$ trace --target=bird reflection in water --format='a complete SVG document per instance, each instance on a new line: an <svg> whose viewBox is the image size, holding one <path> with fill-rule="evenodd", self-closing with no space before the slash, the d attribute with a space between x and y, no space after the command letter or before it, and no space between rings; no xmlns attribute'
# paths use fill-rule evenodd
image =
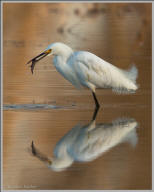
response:
<svg viewBox="0 0 154 192"><path fill-rule="evenodd" d="M55 171L60 171L64 170L69 167L75 162L88 162L94 160L113 147L123 142L128 142L134 146L136 145L137 141L137 137L136 130L138 123L134 119L130 118L121 118L117 119L110 123L102 123L96 124L95 120L98 110L96 109L94 113L93 117L89 124L81 126L79 124L73 127L68 133L64 135L56 145L54 149L54 155L51 159L39 151L34 145L33 140L31 146L32 154L42 161L50 168Z"/></svg>

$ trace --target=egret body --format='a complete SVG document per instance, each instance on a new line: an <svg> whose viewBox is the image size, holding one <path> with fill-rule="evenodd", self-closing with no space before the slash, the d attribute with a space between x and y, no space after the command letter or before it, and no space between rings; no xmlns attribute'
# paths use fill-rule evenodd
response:
<svg viewBox="0 0 154 192"><path fill-rule="evenodd" d="M95 124L95 120L91 121L88 125L80 126L82 125L77 125L65 135L60 140L56 145L54 149L54 154L52 158L48 157L42 153L35 147L32 141L32 151L33 155L46 164L50 168L55 171L60 171L64 170L72 165L74 161L79 162L88 162L94 160L106 152L120 143L125 142L129 142L133 146L135 146L137 142L137 135L136 130L138 123L133 119L117 119L111 123L107 123Z"/></svg>
<svg viewBox="0 0 154 192"><path fill-rule="evenodd" d="M28 64L32 62L31 68L32 74L36 62L48 55L54 55L53 63L58 72L66 79L73 84L76 88L80 89L83 87L89 88L92 92L96 107L97 108L99 107L99 103L96 97L95 92L96 88L110 88L114 91L121 93L132 93L136 91L138 87L136 83L137 71L136 67L134 66L129 70L127 71L120 69L113 65L105 61L99 57L89 52L85 51L79 51L75 52L68 46L60 42L56 42L48 46L45 51L28 62Z"/></svg>

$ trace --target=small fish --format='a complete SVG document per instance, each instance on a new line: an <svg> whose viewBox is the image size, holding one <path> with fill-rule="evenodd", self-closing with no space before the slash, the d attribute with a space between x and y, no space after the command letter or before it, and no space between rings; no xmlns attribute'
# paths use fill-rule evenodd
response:
<svg viewBox="0 0 154 192"><path fill-rule="evenodd" d="M32 153L32 154L41 160L41 161L46 162L49 164L51 164L52 163L50 159L45 155L36 149L34 145L34 144L33 140L31 145Z"/></svg>
<svg viewBox="0 0 154 192"><path fill-rule="evenodd" d="M32 74L33 74L34 68L36 63L40 60L46 56L50 53L49 50L45 51L34 58L27 62L27 64L33 63L30 65Z"/></svg>
<svg viewBox="0 0 154 192"><path fill-rule="evenodd" d="M36 62L35 60L32 60L32 63L30 67L31 67L31 71L33 75L33 72Z"/></svg>

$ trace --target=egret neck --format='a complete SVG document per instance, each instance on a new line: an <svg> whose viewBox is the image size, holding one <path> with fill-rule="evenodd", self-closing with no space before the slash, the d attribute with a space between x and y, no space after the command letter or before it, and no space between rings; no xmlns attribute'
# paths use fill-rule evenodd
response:
<svg viewBox="0 0 154 192"><path fill-rule="evenodd" d="M58 62L62 63L66 63L68 58L73 54L73 50L69 47L65 45L61 46L63 47L58 47L58 48L52 51L52 53L55 57Z"/></svg>
<svg viewBox="0 0 154 192"><path fill-rule="evenodd" d="M68 80L69 80L65 75L66 73L69 74L70 68L67 64L67 62L71 56L72 54L73 56L73 51L70 47L66 46L58 49L56 49L55 53L53 50L53 57L54 55L53 62L53 63L57 70L58 71Z"/></svg>
<svg viewBox="0 0 154 192"><path fill-rule="evenodd" d="M60 171L69 167L73 164L74 161L75 160L68 155L63 156L62 158L58 158L54 157L52 160L52 164L48 166L50 168L54 170L55 171Z"/></svg>
<svg viewBox="0 0 154 192"><path fill-rule="evenodd" d="M73 71L72 66L70 61L72 60L73 56L73 51L70 47L66 46L65 49L63 46L63 49L58 50L57 49L55 55L53 52L54 57L53 59L53 63L56 69L64 78L70 82L78 89L82 88L81 87L81 85L76 75Z"/></svg>

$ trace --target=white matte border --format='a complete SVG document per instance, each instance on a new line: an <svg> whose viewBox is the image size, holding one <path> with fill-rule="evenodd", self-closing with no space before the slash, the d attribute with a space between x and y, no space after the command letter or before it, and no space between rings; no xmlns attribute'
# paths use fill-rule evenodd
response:
<svg viewBox="0 0 154 192"><path fill-rule="evenodd" d="M121 1L123 0L117 1L112 1L108 0L100 1L62 1L29 1L31 0L25 1L6 1L2 0L0 3L1 23L1 76L1 114L0 112L1 116L1 191L8 192L16 192L20 191L25 192L36 192L40 191L40 192L59 191L71 191L69 192L84 191L94 192L101 191L124 191L128 192L133 191L133 192L140 191L153 191L153 189L151 190L3 190L3 136L2 138L3 132L3 29L3 3L43 3L62 3L60 2L67 3L76 3L80 2L85 3L97 3L95 2L102 3L152 3L152 49L154 46L153 34L154 28L154 2L152 1ZM154 80L153 76L154 72L153 65L153 53L152 56L152 96L153 94L153 90ZM153 142L154 134L152 130L152 132L152 163L153 161ZM152 112L153 110L154 105L153 102L153 98L152 100ZM152 114L152 129L153 127L153 112ZM153 165L152 167L152 176L153 174ZM153 183L152 184L153 186Z"/></svg>

